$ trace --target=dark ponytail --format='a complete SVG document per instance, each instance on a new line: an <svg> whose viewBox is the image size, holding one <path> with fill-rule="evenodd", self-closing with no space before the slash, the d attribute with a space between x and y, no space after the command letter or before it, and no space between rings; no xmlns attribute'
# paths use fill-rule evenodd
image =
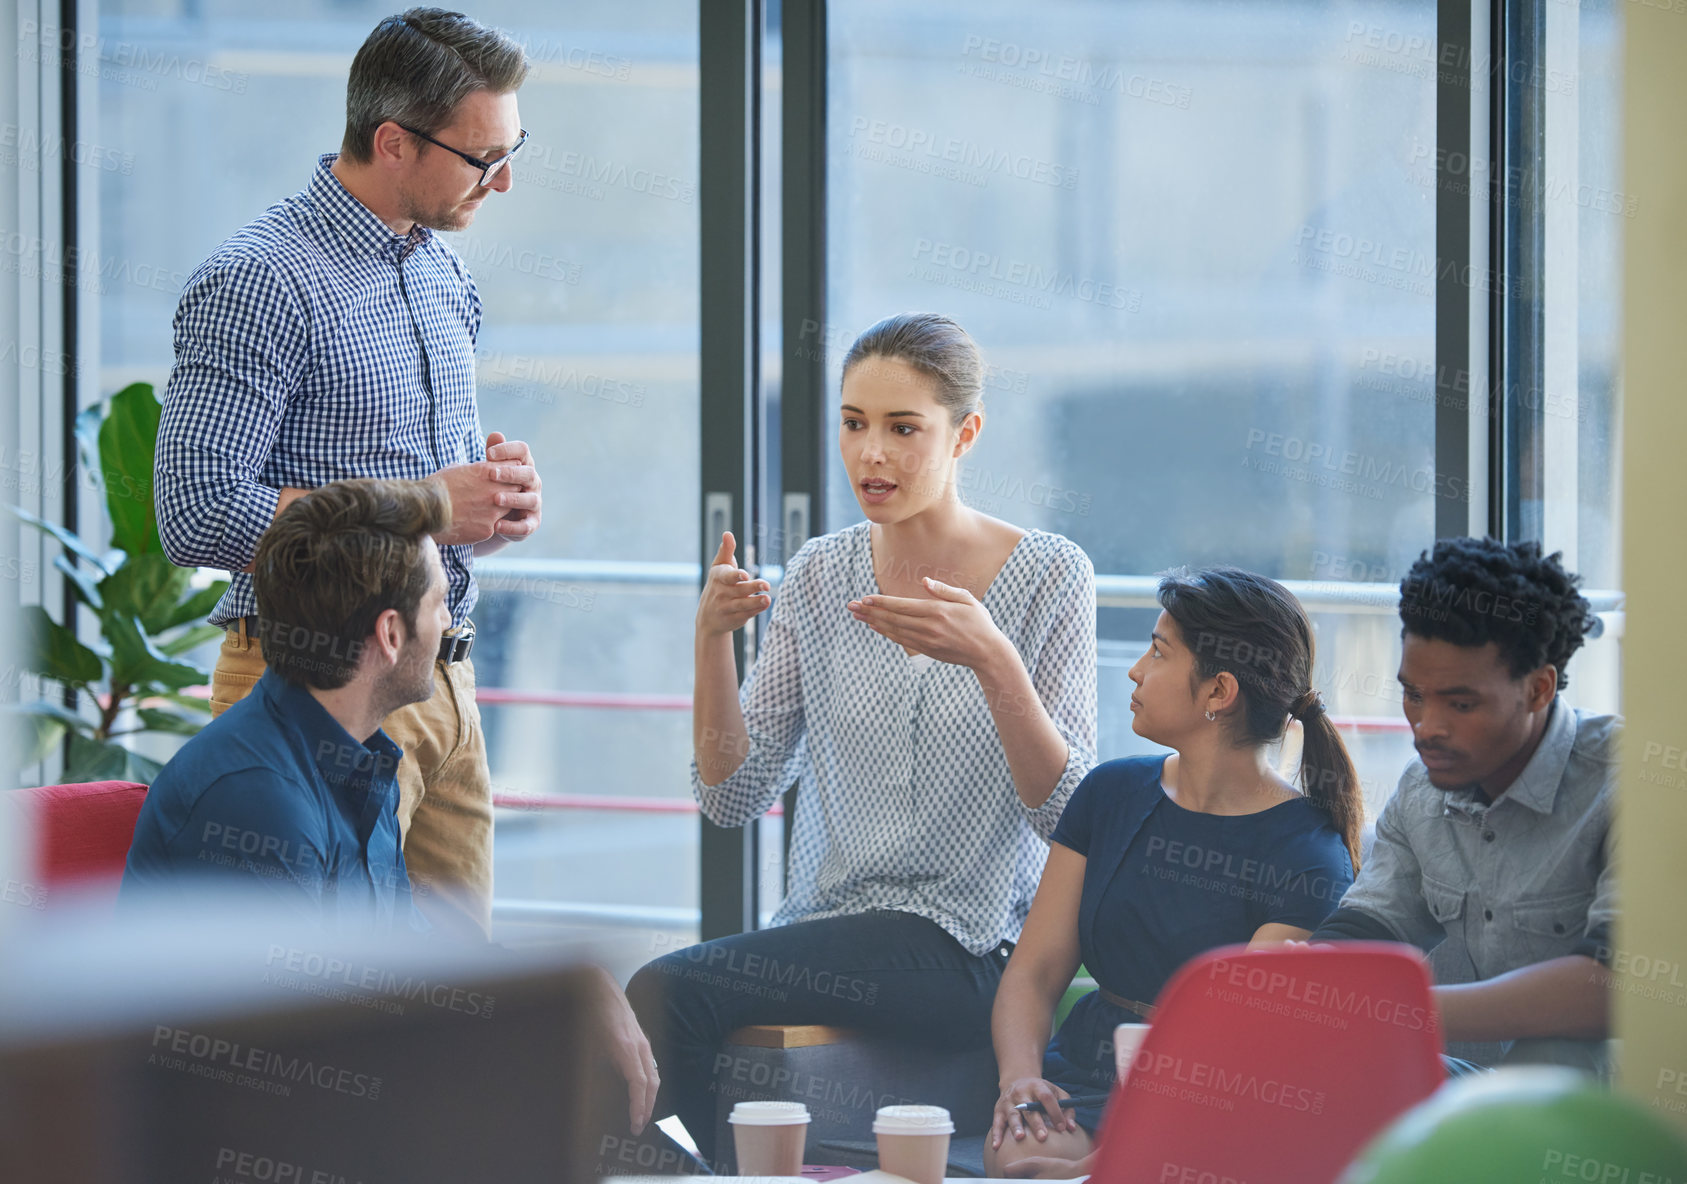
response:
<svg viewBox="0 0 1687 1184"><path fill-rule="evenodd" d="M1360 867L1360 841L1363 822L1363 803L1356 769L1341 737L1325 710L1321 697L1309 689L1291 709L1290 714L1303 724L1301 785L1308 798L1331 814L1333 824L1346 842L1356 875Z"/></svg>
<svg viewBox="0 0 1687 1184"><path fill-rule="evenodd" d="M1300 781L1309 802L1326 811L1348 848L1355 873L1359 871L1363 805L1356 769L1319 696L1309 685L1315 654L1311 623L1299 601L1277 581L1233 567L1215 567L1192 572L1185 569L1162 576L1157 593L1161 606L1176 623L1195 659L1197 677L1205 681L1226 670L1239 682L1241 709L1229 724L1239 745L1260 746L1280 739L1291 717L1302 721L1304 734Z"/></svg>

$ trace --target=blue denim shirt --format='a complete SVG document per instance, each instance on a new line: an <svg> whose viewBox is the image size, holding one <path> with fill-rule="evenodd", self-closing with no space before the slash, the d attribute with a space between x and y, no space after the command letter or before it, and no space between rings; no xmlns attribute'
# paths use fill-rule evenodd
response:
<svg viewBox="0 0 1687 1184"><path fill-rule="evenodd" d="M380 730L363 743L354 739L305 688L269 669L250 694L188 741L162 771L148 792L137 823L120 892L120 903L189 889L214 877L236 877L269 891L327 929L357 931L426 928L413 905L397 822L399 748Z"/></svg>

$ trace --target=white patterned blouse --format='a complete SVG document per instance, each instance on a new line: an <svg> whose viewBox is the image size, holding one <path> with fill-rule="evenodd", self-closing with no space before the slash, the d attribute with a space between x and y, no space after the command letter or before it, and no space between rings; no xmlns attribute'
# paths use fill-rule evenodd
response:
<svg viewBox="0 0 1687 1184"><path fill-rule="evenodd" d="M848 601L878 593L867 522L808 542L790 562L770 611L758 657L739 691L750 748L742 766L716 787L703 786L693 761L692 788L706 816L721 826L741 826L761 816L793 782L800 782L785 901L773 918L776 925L889 908L927 917L979 956L1019 935L1047 856L1047 840L1073 790L1096 761L1096 606L1093 565L1079 546L1060 535L1033 529L1020 540L982 599L998 628L1015 644L1043 705L1070 749L1066 765L1046 803L1032 810L1020 801L983 691L971 669L914 656L850 615Z"/></svg>

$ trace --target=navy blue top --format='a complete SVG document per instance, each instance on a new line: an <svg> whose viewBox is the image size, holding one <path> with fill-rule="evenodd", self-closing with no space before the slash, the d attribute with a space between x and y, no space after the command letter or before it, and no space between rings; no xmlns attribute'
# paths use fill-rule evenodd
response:
<svg viewBox="0 0 1687 1184"><path fill-rule="evenodd" d="M1173 974L1192 957L1218 946L1247 943L1262 925L1276 923L1312 930L1331 912L1354 879L1348 848L1327 813L1300 797L1247 815L1216 815L1187 810L1168 797L1160 782L1165 756L1121 758L1096 766L1074 792L1051 838L1087 858L1079 915L1080 950L1084 966L1101 987L1127 999L1152 1004ZM1091 993L1076 1003L1045 1056L1044 1076L1076 1095L1106 1092L1113 1080L1112 1041L1114 1025L1145 1018ZM1079 1123L1092 1131L1099 1122L1101 1107L1074 1111Z"/></svg>
<svg viewBox="0 0 1687 1184"><path fill-rule="evenodd" d="M1259 927L1272 922L1313 930L1334 908L1354 879L1348 851L1328 814L1303 798L1292 798L1263 811L1242 815L1218 815L1187 810L1167 796L1159 780L1166 757L1135 757L1106 762L1093 769L1075 791L1051 838L1088 858L1079 917L1082 961L1099 985L1129 999L1151 1003L1174 972L1195 955L1225 944L1248 942Z"/></svg>
<svg viewBox="0 0 1687 1184"><path fill-rule="evenodd" d="M211 876L235 876L266 889L327 929L356 931L427 928L414 906L400 843L397 819L399 747L379 729L366 743L355 740L306 689L269 669L248 695L184 744L151 786L139 815L120 891L120 902L159 895Z"/></svg>

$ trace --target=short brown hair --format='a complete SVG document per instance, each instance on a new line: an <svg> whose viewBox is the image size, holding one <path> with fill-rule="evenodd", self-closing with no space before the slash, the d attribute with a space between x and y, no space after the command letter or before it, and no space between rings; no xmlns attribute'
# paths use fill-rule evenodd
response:
<svg viewBox="0 0 1687 1184"><path fill-rule="evenodd" d="M381 20L354 56L347 85L347 119L341 154L360 164L372 160L374 131L384 122L392 121L429 135L448 125L458 104L469 94L482 89L498 94L518 90L530 69L523 47L502 31L484 26L463 14L438 8L418 7Z"/></svg>
<svg viewBox="0 0 1687 1184"><path fill-rule="evenodd" d="M288 680L321 689L335 689L350 681L379 615L395 608L412 631L430 580L424 540L450 526L451 512L447 491L436 481L359 479L334 482L305 494L286 507L259 541L253 567L253 584L258 606L260 639L265 662Z"/></svg>

